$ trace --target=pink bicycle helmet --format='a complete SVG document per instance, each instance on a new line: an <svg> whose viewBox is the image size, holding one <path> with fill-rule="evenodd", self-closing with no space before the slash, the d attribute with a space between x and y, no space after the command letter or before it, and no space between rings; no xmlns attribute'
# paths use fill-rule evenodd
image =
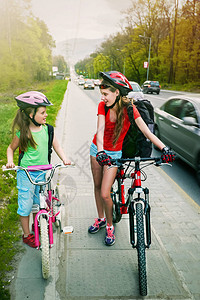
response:
<svg viewBox="0 0 200 300"><path fill-rule="evenodd" d="M18 95L20 96L15 97L17 104L20 109L24 109L28 107L32 107L36 108L40 106L49 106L53 105L47 98L43 93L35 91L31 91Z"/></svg>
<svg viewBox="0 0 200 300"><path fill-rule="evenodd" d="M107 72L100 72L99 75L104 79L107 81L113 86L119 90L122 96L126 96L129 92L133 90L127 78L121 73L117 71L111 71ZM101 84L100 87L101 89Z"/></svg>

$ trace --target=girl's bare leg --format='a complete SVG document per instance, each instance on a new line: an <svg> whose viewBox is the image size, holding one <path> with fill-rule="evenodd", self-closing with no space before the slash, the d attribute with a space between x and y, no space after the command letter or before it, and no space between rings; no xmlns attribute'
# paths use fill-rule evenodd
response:
<svg viewBox="0 0 200 300"><path fill-rule="evenodd" d="M100 166L96 160L96 158L92 156L90 156L91 168L93 177L94 185L94 190L96 205L99 219L100 218L104 218L104 206L103 201L101 195L101 186L103 174L103 167Z"/></svg>
<svg viewBox="0 0 200 300"><path fill-rule="evenodd" d="M20 216L20 219L22 227L24 234L25 237L29 235L30 234L29 223L29 216Z"/></svg>
<svg viewBox="0 0 200 300"><path fill-rule="evenodd" d="M111 188L115 178L116 177L117 169L116 167L110 168L108 170L108 166L104 166L104 170L102 182L101 187L101 197L102 197L105 208L105 212L107 220L107 222L111 227L112 223L113 205L112 199L111 196Z"/></svg>

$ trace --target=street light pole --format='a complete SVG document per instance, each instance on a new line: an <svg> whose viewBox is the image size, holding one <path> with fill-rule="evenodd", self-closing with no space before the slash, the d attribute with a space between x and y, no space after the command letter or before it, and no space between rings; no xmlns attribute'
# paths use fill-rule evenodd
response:
<svg viewBox="0 0 200 300"><path fill-rule="evenodd" d="M148 61L147 76L147 81L149 76L149 72L150 58L151 44L151 37L147 37L145 36L139 35L139 37L149 39L150 40L149 43L149 48Z"/></svg>

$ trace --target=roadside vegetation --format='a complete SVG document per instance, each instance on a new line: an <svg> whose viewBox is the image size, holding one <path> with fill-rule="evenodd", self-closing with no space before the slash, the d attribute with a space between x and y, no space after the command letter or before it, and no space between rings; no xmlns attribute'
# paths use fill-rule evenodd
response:
<svg viewBox="0 0 200 300"><path fill-rule="evenodd" d="M17 199L16 176L15 172L2 172L0 167L0 267L0 300L10 299L8 287L10 279L8 275L11 270L15 258L15 254L23 250L18 242L21 238L21 228L19 225L19 218L17 214ZM50 80L52 81L40 82L26 87L26 88L9 91L0 94L0 145L1 143L0 152L0 166L5 165L7 161L6 154L6 150L12 138L12 134L11 129L13 120L17 111L17 106L14 97L24 92L31 90L36 90L44 93L53 104L53 106L49 107L47 111L48 115L47 120L48 123L55 126L56 117L61 105L67 86L68 81L64 80ZM15 164L17 164L18 156L18 151L15 152Z"/></svg>
<svg viewBox="0 0 200 300"><path fill-rule="evenodd" d="M149 80L157 80L161 83L161 87L166 87L177 90L190 90L200 92L200 61L199 57L200 51L200 1L196 0L176 0L172 1L166 0L151 0L145 1L139 0L135 0L127 11L123 12L123 18L120 31L106 39L94 53L79 62L74 66L77 74L92 78L98 78L98 74L99 70L103 71L116 70L125 73L126 77L141 84L147 79L147 70L144 66L144 62L148 62L149 52L150 49Z"/></svg>

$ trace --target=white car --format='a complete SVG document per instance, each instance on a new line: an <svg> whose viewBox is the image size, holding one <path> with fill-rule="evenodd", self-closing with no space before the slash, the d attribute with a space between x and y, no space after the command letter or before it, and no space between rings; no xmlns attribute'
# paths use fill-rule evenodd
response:
<svg viewBox="0 0 200 300"><path fill-rule="evenodd" d="M84 84L84 89L94 89L95 87L95 86L92 80L86 80Z"/></svg>
<svg viewBox="0 0 200 300"><path fill-rule="evenodd" d="M133 81L129 81L133 89L134 90L128 93L128 98L134 98L134 100L140 100L145 98L141 88L138 83Z"/></svg>

